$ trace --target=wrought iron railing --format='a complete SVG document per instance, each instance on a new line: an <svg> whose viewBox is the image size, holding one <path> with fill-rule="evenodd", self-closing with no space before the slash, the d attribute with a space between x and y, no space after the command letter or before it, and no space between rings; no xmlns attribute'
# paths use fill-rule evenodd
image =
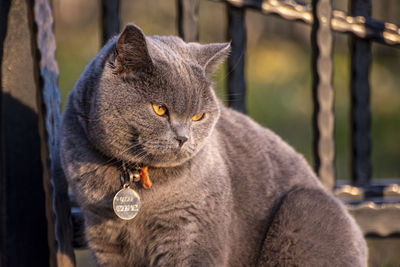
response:
<svg viewBox="0 0 400 267"><path fill-rule="evenodd" d="M232 45L232 51L228 64L228 85L229 105L242 112L246 112L246 83L244 68L246 57L246 34L245 17L246 9L254 9L267 15L276 15L286 19L299 21L311 25L312 63L314 111L313 115L315 168L323 184L345 202L349 210L355 217L366 235L374 234L382 237L400 233L400 180L372 182L371 177L371 141L370 126L371 122L369 73L371 62L371 42L378 42L389 46L400 47L400 31L398 26L390 23L376 21L371 18L371 0L351 0L350 14L332 8L331 0L313 0L311 4L293 0L218 0L228 5L228 32ZM82 219L79 208L71 207L68 198L67 184L59 167L58 144L58 129L60 118L60 97L57 84L58 70L54 52L55 48L50 0L23 1L19 0L5 0L0 7L0 61L2 65L0 74L2 94L1 99L1 149L0 158L1 168L0 187L1 191L0 208L0 253L2 266L31 266L33 260L37 266L74 266L74 248L84 246ZM335 176L334 104L332 47L332 31L351 34L351 69L352 179L350 184L338 183ZM198 12L199 0L177 0L179 33L186 41L196 41L198 37ZM119 0L101 0L103 43L120 30Z"/></svg>

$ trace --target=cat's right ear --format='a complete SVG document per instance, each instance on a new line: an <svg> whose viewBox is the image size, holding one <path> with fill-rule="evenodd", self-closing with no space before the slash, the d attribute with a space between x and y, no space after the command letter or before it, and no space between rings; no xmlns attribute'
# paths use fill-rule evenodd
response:
<svg viewBox="0 0 400 267"><path fill-rule="evenodd" d="M148 50L145 34L143 32L139 27L133 24L127 24L122 32L119 37L116 44L116 55L115 62L118 69L118 73L125 75L140 72L151 70L153 67L153 63Z"/></svg>

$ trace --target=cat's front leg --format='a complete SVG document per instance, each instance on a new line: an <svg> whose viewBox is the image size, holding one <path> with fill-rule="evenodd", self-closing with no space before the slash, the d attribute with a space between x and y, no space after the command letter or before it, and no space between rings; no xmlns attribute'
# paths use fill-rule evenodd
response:
<svg viewBox="0 0 400 267"><path fill-rule="evenodd" d="M367 247L360 231L354 220L345 210L344 206L321 189L307 189L301 188L289 192L283 199L273 219L266 236L259 260L259 266L367 266Z"/></svg>
<svg viewBox="0 0 400 267"><path fill-rule="evenodd" d="M113 220L104 220L99 217L95 218L97 215L92 215L91 219L87 220L86 232L86 236L96 264L96 266L106 267L123 266L130 266L129 261L129 256L126 252L128 249L129 245L125 243L127 233L123 225Z"/></svg>
<svg viewBox="0 0 400 267"><path fill-rule="evenodd" d="M130 266L122 256L118 253L100 250L91 250L94 260L95 266L102 267L127 266Z"/></svg>

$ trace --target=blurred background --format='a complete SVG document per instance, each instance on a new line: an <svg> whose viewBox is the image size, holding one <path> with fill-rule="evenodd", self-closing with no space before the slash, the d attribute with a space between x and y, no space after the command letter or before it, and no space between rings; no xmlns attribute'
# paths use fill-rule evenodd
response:
<svg viewBox="0 0 400 267"><path fill-rule="evenodd" d="M276 132L299 151L304 154L312 166L312 114L310 26L297 22L291 22L272 16L266 16L247 9L246 17L247 29L247 58L246 62L248 114L261 124ZM373 43L373 63L371 71L372 145L373 179L384 179L400 177L400 50ZM99 0L53 0L57 46L57 58L60 69L60 87L65 105L67 95L87 64L98 52L101 46L100 19ZM334 61L335 112L336 120L336 160L337 176L339 180L350 180L350 123L349 119L350 95L348 36L343 34L335 34ZM177 35L176 0L151 0L135 1L121 0L121 29L127 22L133 22L142 28L147 35ZM201 0L200 5L200 43L228 41L226 31L227 17L225 4L206 0ZM371 266L400 266L400 243L398 239L369 239ZM400 0L372 0L373 18L378 20L391 22L400 25ZM215 77L216 89L221 99L226 99L226 66L222 66ZM348 0L333 0L334 8L348 11Z"/></svg>

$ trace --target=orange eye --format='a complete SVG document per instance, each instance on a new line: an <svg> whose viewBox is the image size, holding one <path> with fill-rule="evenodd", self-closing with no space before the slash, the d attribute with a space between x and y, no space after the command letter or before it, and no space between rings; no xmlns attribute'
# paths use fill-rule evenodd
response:
<svg viewBox="0 0 400 267"><path fill-rule="evenodd" d="M193 122L194 121L198 121L200 120L204 117L204 113L201 113L197 115L192 117Z"/></svg>
<svg viewBox="0 0 400 267"><path fill-rule="evenodd" d="M165 115L166 111L167 111L166 107L163 106L158 104L152 104L152 106L154 110L157 115L161 116Z"/></svg>

